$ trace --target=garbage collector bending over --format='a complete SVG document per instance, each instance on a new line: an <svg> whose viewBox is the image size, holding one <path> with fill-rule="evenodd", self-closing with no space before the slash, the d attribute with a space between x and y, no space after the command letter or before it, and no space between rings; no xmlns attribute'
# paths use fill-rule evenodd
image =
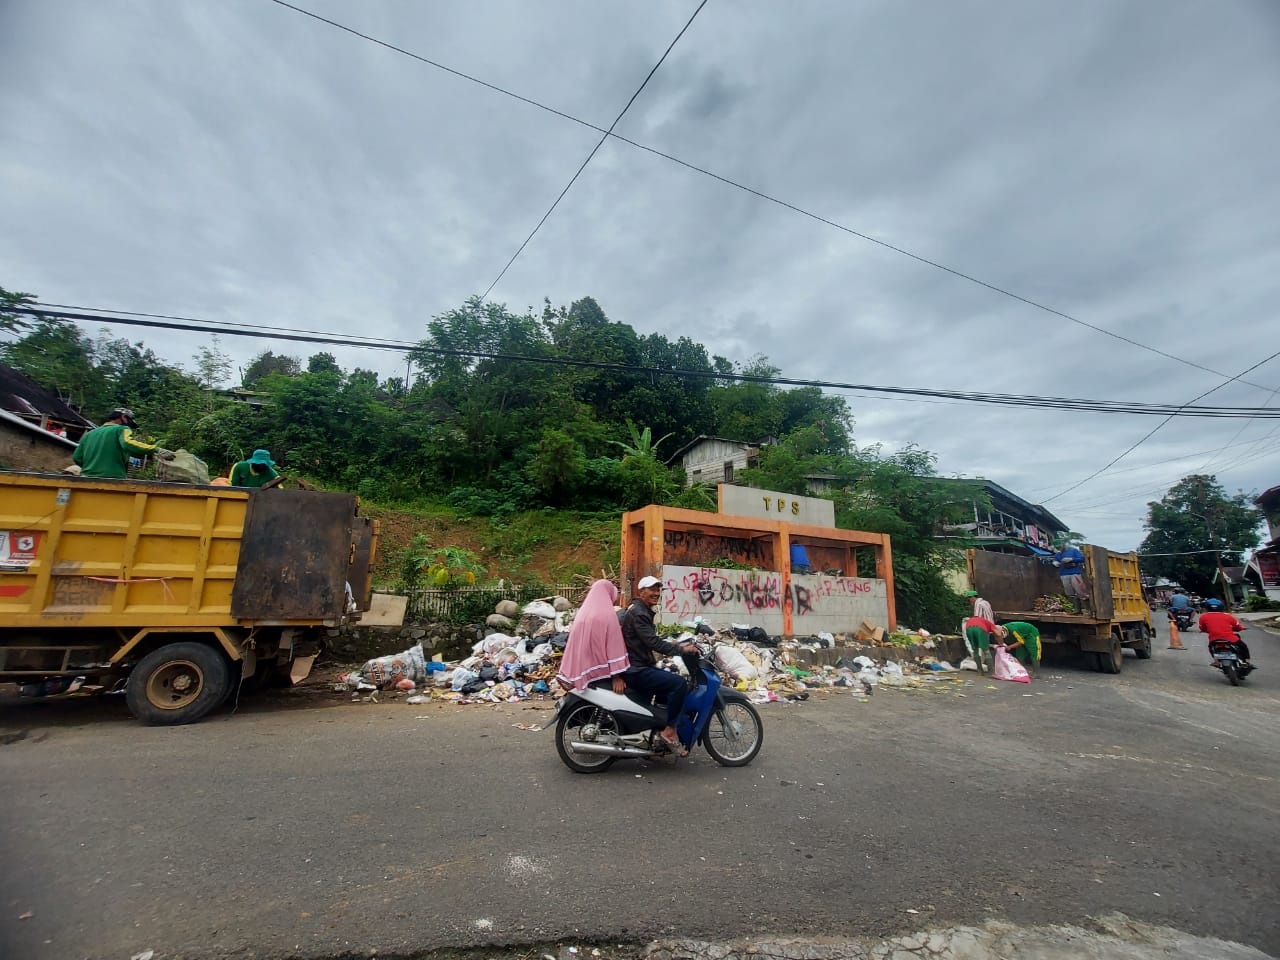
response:
<svg viewBox="0 0 1280 960"><path fill-rule="evenodd" d="M1007 634L1005 646L1006 651L1015 657L1026 666L1031 676L1038 677L1042 648L1039 630L1033 624L1022 621L1010 621L1002 625Z"/></svg>
<svg viewBox="0 0 1280 960"><path fill-rule="evenodd" d="M963 623L965 638L970 648L979 673L984 675L988 669L994 667L989 649L993 638L1004 638L1004 629L988 619L976 616L965 619Z"/></svg>
<svg viewBox="0 0 1280 960"><path fill-rule="evenodd" d="M230 471L230 485L234 487L257 488L265 488L277 485L281 475L277 472L269 451L265 449L256 449L249 459L237 462Z"/></svg>
<svg viewBox="0 0 1280 960"><path fill-rule="evenodd" d="M622 675L626 685L644 696L652 696L666 706L668 725L659 733L667 746L680 757L688 754L687 748L679 742L674 723L681 714L688 687L686 680L681 676L658 668L656 655L673 656L685 653L697 655L698 649L693 643L682 646L658 638L654 622L655 608L661 597L662 582L654 576L643 576L636 585L636 596L622 617L622 631L630 665Z"/></svg>
<svg viewBox="0 0 1280 960"><path fill-rule="evenodd" d="M147 444L133 438L133 430L137 427L132 409L126 408L115 408L103 424L84 435L73 453L73 462L81 468L81 477L126 479L129 457L153 454L163 460L173 460L175 455L170 451L153 444Z"/></svg>

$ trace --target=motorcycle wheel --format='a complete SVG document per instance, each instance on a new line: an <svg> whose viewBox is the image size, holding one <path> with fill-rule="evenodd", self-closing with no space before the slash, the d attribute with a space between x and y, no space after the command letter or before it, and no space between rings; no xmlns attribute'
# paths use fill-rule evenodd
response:
<svg viewBox="0 0 1280 960"><path fill-rule="evenodd" d="M591 704L583 702L575 705L562 715L557 723L556 736L557 751L563 763L576 773L596 773L605 771L618 759L612 755L576 752L572 745L574 741L610 739L619 735L618 725L612 714Z"/></svg>
<svg viewBox="0 0 1280 960"><path fill-rule="evenodd" d="M1224 663L1222 669L1232 686L1239 686L1240 680L1236 667L1232 664L1228 663Z"/></svg>
<svg viewBox="0 0 1280 960"><path fill-rule="evenodd" d="M710 717L702 739L703 745L709 754L718 764L731 767L748 765L759 751L763 742L762 724L758 713L752 704L735 700L718 707Z"/></svg>

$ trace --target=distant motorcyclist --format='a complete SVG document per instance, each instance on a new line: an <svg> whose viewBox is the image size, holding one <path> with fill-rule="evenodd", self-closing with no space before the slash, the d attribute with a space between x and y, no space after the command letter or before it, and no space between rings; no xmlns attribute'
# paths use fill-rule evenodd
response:
<svg viewBox="0 0 1280 960"><path fill-rule="evenodd" d="M1250 653L1246 643L1237 635L1247 627L1231 614L1225 611L1223 602L1215 598L1210 598L1204 602L1208 611L1199 616L1198 625L1200 632L1207 633L1210 646L1216 641L1226 642L1231 645L1242 663L1248 665Z"/></svg>
<svg viewBox="0 0 1280 960"><path fill-rule="evenodd" d="M1176 618L1177 613L1182 612L1189 615L1192 611L1192 606L1190 598L1181 588L1176 588L1169 602L1168 609L1168 619L1172 621Z"/></svg>

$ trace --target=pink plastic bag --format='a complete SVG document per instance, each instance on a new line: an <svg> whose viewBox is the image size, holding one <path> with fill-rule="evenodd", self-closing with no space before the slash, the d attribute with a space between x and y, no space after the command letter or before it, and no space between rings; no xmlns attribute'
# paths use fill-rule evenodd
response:
<svg viewBox="0 0 1280 960"><path fill-rule="evenodd" d="M994 653L994 664L993 675L995 679L1025 683L1030 683L1030 678L1028 672L1004 647L996 647Z"/></svg>

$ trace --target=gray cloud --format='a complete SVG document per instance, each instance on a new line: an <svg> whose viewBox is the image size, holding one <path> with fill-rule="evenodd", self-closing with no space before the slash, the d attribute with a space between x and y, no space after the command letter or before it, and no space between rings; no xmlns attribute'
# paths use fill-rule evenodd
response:
<svg viewBox="0 0 1280 960"><path fill-rule="evenodd" d="M1079 8L1044 2L750 4L712 0L620 126L623 134L1115 332L1232 374L1280 348L1280 186L1272 169L1280 144L1280 19L1269 2L1124 2ZM593 145L597 134L260 0L220 5L30 0L0 6L0 110L7 136L0 166L0 282L65 302L401 338L420 337L427 319L487 287ZM493 294L516 308L594 295L613 318L672 336L687 335L740 362L762 351L790 376L1182 403L1222 381L981 288L616 142L607 144ZM692 11L692 4L363 3L310 0L309 9L606 126ZM851 395L859 442L933 449L943 473L985 474L1032 500L1049 497L1101 466L1156 425L1150 418L998 409ZM1049 505L1096 541L1127 548L1138 541L1145 504L1231 439L1238 422L1176 420L1108 473ZM1211 465L1230 489L1277 483L1272 423L1257 421ZM181 361L204 341L186 335L146 333L158 353ZM402 371L393 355L340 349L342 363ZM1213 403L1260 404L1271 395L1236 383L1213 394ZM241 363L265 344L223 339ZM1248 378L1280 387L1280 360Z"/></svg>

